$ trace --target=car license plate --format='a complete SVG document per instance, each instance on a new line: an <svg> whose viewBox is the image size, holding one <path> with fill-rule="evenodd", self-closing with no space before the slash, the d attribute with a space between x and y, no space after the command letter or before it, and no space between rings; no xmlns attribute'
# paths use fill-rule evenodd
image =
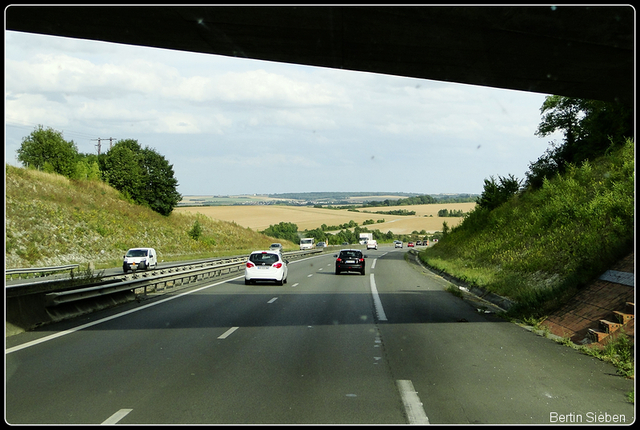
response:
<svg viewBox="0 0 640 430"><path fill-rule="evenodd" d="M353 260L346 260L346 263L349 264L353 264L356 262Z"/></svg>

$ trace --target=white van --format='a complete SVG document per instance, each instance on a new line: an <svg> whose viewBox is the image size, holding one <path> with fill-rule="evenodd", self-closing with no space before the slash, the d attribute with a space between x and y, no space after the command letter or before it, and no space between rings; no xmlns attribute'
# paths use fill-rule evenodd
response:
<svg viewBox="0 0 640 430"><path fill-rule="evenodd" d="M300 250L311 249L315 248L314 247L314 238L301 238L300 241Z"/></svg>
<svg viewBox="0 0 640 430"><path fill-rule="evenodd" d="M136 271L137 270L149 270L152 266L155 270L157 266L157 254L154 248L133 248L128 250L124 256L123 265L123 270L125 274L130 270Z"/></svg>

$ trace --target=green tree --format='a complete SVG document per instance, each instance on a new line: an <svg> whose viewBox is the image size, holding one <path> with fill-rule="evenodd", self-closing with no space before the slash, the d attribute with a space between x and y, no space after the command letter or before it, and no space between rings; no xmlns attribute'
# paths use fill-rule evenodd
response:
<svg viewBox="0 0 640 430"><path fill-rule="evenodd" d="M141 204L140 195L140 191L142 187L142 176L143 172L139 155L140 149L139 145L131 145L131 142L125 141L119 141L107 152L104 161L104 168L103 172L104 180L110 185L135 201Z"/></svg>
<svg viewBox="0 0 640 430"><path fill-rule="evenodd" d="M592 160L606 153L610 148L622 146L627 138L633 136L633 117L632 112L622 104L560 96L547 96L541 108L542 120L534 135L545 137L557 131L561 131L565 137L561 144L551 143L551 147L535 162L530 164L525 183L527 187L536 189L541 187L545 178L550 178L556 174L565 172L569 164L578 165L587 160Z"/></svg>
<svg viewBox="0 0 640 430"><path fill-rule="evenodd" d="M101 178L101 172L99 168L99 165L97 161L93 161L89 163L89 169L87 173L87 179L90 180L100 180Z"/></svg>
<svg viewBox="0 0 640 430"><path fill-rule="evenodd" d="M177 190L178 182L174 175L173 167L164 157L154 150L147 147L141 151L142 187L140 194L141 198L148 204L151 209L163 215L169 215L180 201L182 197Z"/></svg>
<svg viewBox="0 0 640 430"><path fill-rule="evenodd" d="M173 166L161 155L154 150L147 147L143 149L135 139L125 139L117 142L107 153L103 160L103 175L107 183L130 197L137 203L148 206L153 210L165 216L169 215L181 200L181 196L177 191L178 182L174 175Z"/></svg>
<svg viewBox="0 0 640 430"><path fill-rule="evenodd" d="M276 225L270 225L268 228L260 232L268 236L281 239L288 240L294 243L299 243L298 228L297 224L286 222L281 222Z"/></svg>
<svg viewBox="0 0 640 430"><path fill-rule="evenodd" d="M78 160L75 167L74 172L71 178L73 179L80 180L86 180L88 176L89 168L88 164L83 160Z"/></svg>
<svg viewBox="0 0 640 430"><path fill-rule="evenodd" d="M498 207L507 201L520 190L520 181L510 174L508 177L502 177L498 176L498 181L495 180L493 176L484 180L484 185L483 192L477 200L478 207L486 209L492 210Z"/></svg>
<svg viewBox="0 0 640 430"><path fill-rule="evenodd" d="M191 229L189 230L188 235L193 239L197 241L201 237L202 233L202 227L199 222L199 220L196 220L193 225Z"/></svg>
<svg viewBox="0 0 640 430"><path fill-rule="evenodd" d="M445 208L438 211L437 216L440 217L448 217L449 215L449 213L448 209Z"/></svg>
<svg viewBox="0 0 640 430"><path fill-rule="evenodd" d="M17 151L18 155L18 159L24 166L31 167L38 169L45 169L45 164L47 164L47 170L69 177L74 176L78 154L77 148L74 142L64 140L62 133L51 128L45 128L40 124L31 134L23 139L20 147Z"/></svg>

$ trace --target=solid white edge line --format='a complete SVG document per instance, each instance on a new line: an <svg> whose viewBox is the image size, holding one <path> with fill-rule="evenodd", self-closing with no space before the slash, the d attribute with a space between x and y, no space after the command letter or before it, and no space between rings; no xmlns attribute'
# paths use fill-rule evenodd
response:
<svg viewBox="0 0 640 430"><path fill-rule="evenodd" d="M376 286L374 278L374 274L370 274L370 286L371 290L377 315L378 315L378 320L383 321L388 321L382 305Z"/></svg>
<svg viewBox="0 0 640 430"><path fill-rule="evenodd" d="M218 339L225 339L239 328L240 327L232 327L217 338Z"/></svg>
<svg viewBox="0 0 640 430"><path fill-rule="evenodd" d="M430 424L429 420L424 410L423 405L418 396L415 390L411 380L397 380L396 384L400 393L407 415L410 424Z"/></svg>
<svg viewBox="0 0 640 430"><path fill-rule="evenodd" d="M114 425L117 423L128 414L133 410L131 409L121 409L115 413L110 417L100 424L104 425Z"/></svg>
<svg viewBox="0 0 640 430"><path fill-rule="evenodd" d="M238 277L205 286L170 297L117 314L79 326L57 333L19 345L5 349L5 355L42 343L52 340L56 338L70 334L101 323L127 315L175 299L190 294L234 280L244 278L244 275Z"/></svg>

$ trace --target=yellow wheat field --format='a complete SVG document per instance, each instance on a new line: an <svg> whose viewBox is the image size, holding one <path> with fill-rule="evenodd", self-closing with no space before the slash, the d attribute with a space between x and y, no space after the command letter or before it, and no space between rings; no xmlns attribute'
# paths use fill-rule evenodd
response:
<svg viewBox="0 0 640 430"><path fill-rule="evenodd" d="M372 219L376 221L384 218L385 222L365 226L372 230L379 230L384 233L390 231L396 234L409 234L414 231L422 231L433 232L442 230L443 220L452 228L461 222L463 218L451 217L441 218L437 216L438 211L445 209L452 211L461 210L466 213L473 209L476 203L465 203L436 204L386 207L359 209L360 213L346 210L337 210L308 207L269 205L178 207L173 210L178 213L184 212L199 213L214 219L234 222L241 226L260 231L282 222L289 222L297 225L299 231L315 229L324 224L331 226L347 223L351 220L361 225L363 221ZM416 211L416 216L402 216L371 213L377 211L392 211L395 210Z"/></svg>

